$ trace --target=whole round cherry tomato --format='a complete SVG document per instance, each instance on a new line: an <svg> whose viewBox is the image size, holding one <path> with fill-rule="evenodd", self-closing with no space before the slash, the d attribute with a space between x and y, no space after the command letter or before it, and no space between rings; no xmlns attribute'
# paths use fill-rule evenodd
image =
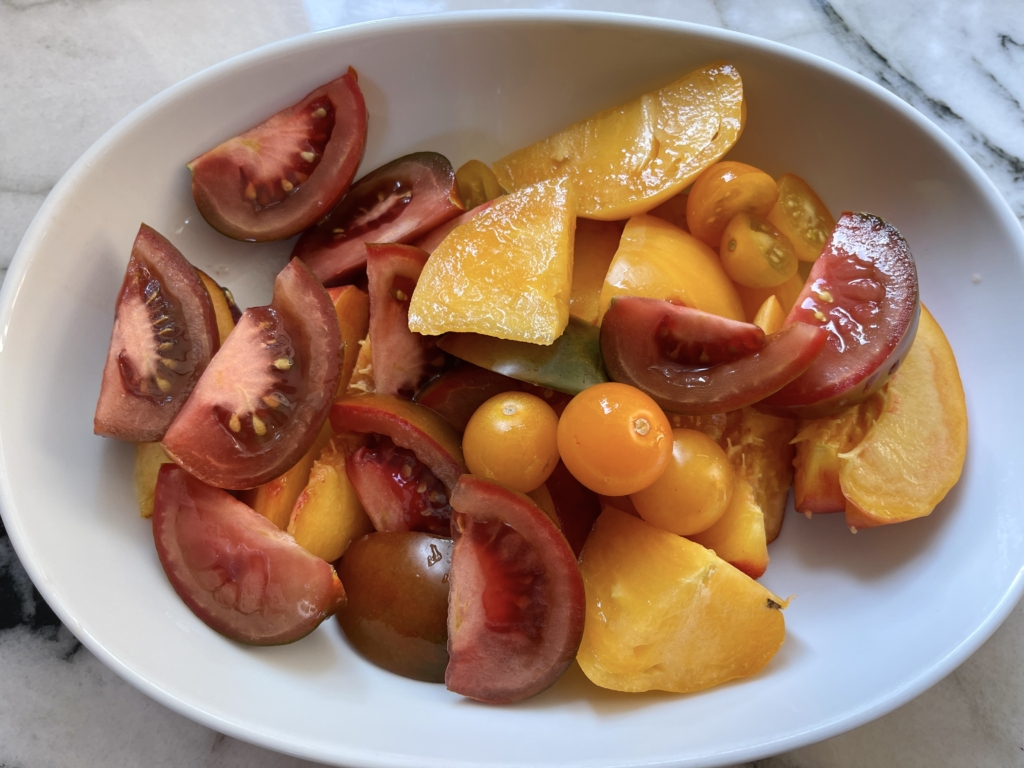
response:
<svg viewBox="0 0 1024 768"><path fill-rule="evenodd" d="M673 438L671 459L666 470L653 484L630 496L642 519L658 527L676 534L687 536L702 532L718 521L725 512L731 500L734 481L734 470L723 449L713 440L702 432L689 429L675 429L672 434Z"/></svg>
<svg viewBox="0 0 1024 768"><path fill-rule="evenodd" d="M836 223L828 209L811 187L801 177L791 174L785 174L777 180L778 194L778 201L767 215L767 219L783 234L790 240L797 256L800 261L812 262L817 259Z"/></svg>
<svg viewBox="0 0 1024 768"><path fill-rule="evenodd" d="M742 211L734 217L726 227L722 237L719 252L723 267L730 278L741 285L752 288L772 288L785 282L797 272L798 262L794 249L788 238L780 233L776 227L762 217Z"/></svg>
<svg viewBox="0 0 1024 768"><path fill-rule="evenodd" d="M558 425L558 448L563 461L572 474L584 485L597 493L610 496L621 496L634 493L652 484L666 470L672 454L671 426L663 411L649 396L632 386L616 383L605 383L588 388L573 398L563 413Z"/></svg>
<svg viewBox="0 0 1024 768"><path fill-rule="evenodd" d="M467 425L463 439L463 449L467 465L472 474L492 480L512 489L525 493L535 490L548 479L559 459L557 440L558 417L550 406L537 396L522 392L506 392L490 398L477 409Z"/></svg>
<svg viewBox="0 0 1024 768"><path fill-rule="evenodd" d="M779 196L779 191L775 181L764 172L754 167L734 161L725 161L711 165L697 178L690 191L686 205L686 215L689 232L715 249L719 246L725 227L738 212L748 211L763 217L771 211Z"/></svg>

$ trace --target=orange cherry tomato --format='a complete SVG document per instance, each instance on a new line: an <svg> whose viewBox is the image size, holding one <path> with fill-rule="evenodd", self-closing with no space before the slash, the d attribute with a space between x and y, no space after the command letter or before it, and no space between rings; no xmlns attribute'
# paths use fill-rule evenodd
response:
<svg viewBox="0 0 1024 768"><path fill-rule="evenodd" d="M672 455L671 425L661 408L645 393L626 384L605 383L593 386L576 395L563 412L558 425L558 447L564 464L580 483L597 493L609 496L623 496L641 490L656 481L667 467Z"/></svg>
<svg viewBox="0 0 1024 768"><path fill-rule="evenodd" d="M765 217L772 209L779 197L779 190L775 181L767 174L752 166L733 161L724 161L709 166L695 181L690 191L686 205L686 217L690 233L714 248L718 248L726 225L738 213L745 211Z"/></svg>
<svg viewBox="0 0 1024 768"><path fill-rule="evenodd" d="M733 217L723 233L719 252L722 264L726 272L733 281L750 288L771 288L783 283L797 273L798 259L788 238L781 234L776 227L762 217L742 212Z"/></svg>
<svg viewBox="0 0 1024 768"><path fill-rule="evenodd" d="M467 466L472 474L491 480L519 492L528 493L534 491L549 478L559 459L557 440L558 417L550 406L536 395L520 392L507 392L495 396L486 401L474 412L467 425L463 438L463 449Z"/></svg>
<svg viewBox="0 0 1024 768"><path fill-rule="evenodd" d="M785 174L777 180L778 194L778 201L767 215L767 219L783 234L790 240L800 261L809 262L815 261L821 253L825 243L834 228L836 223L828 209L810 186L801 178L792 174Z"/></svg>
<svg viewBox="0 0 1024 768"><path fill-rule="evenodd" d="M706 530L719 520L728 508L732 495L735 472L724 451L718 444L704 433L689 429L674 429L673 435L671 459L665 472L650 486L630 496L641 518L655 526L679 535L689 536Z"/></svg>

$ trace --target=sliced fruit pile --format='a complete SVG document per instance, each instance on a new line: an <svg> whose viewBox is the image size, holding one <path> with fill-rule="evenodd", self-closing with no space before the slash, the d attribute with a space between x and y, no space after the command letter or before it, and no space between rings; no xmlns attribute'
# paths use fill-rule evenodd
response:
<svg viewBox="0 0 1024 768"><path fill-rule="evenodd" d="M852 529L905 521L929 514L959 478L966 450L966 409L953 354L937 322L920 303L915 261L896 228L870 213L845 213L836 220L805 180L722 159L744 130L743 84L734 66L715 63L488 165L473 159L457 170L443 156L426 151L400 158L352 182L366 142L367 114L354 70L191 162L193 193L202 216L224 235L252 242L300 235L267 306L238 311L229 292L193 267L164 237L142 224L121 286L95 420L95 433L137 443L135 481L142 515L152 517L157 553L174 589L197 616L218 632L246 644L278 644L299 639L332 614L357 652L384 669L490 703L513 703L548 688L575 659L594 684L621 691L697 691L762 670L785 640L785 602L756 582L769 565L768 545L779 535L791 485L802 513L844 512Z"/></svg>

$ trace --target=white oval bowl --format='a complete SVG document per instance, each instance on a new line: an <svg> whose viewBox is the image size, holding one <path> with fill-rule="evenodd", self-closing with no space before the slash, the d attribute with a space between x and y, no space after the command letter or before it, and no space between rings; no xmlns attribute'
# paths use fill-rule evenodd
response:
<svg viewBox="0 0 1024 768"><path fill-rule="evenodd" d="M33 581L60 617L93 653L156 700L218 731L314 760L356 766L711 766L751 760L840 733L894 709L941 679L977 649L1012 609L1021 594L1024 557L1022 446L1014 410L1024 357L1014 331L1022 325L1024 238L1013 214L969 156L922 116L878 86L822 59L753 37L681 23L592 13L489 12L377 22L293 39L230 60L188 79L143 105L99 140L53 190L21 244L0 295L0 499L8 532ZM218 235L201 220L192 202L185 162L355 65L372 119L363 171L410 151L432 148L458 164L472 157L492 159L604 107L613 106L718 58L738 65L749 106L747 130L730 157L754 163L774 175L790 170L808 179L835 213L849 209L877 212L904 232L918 261L923 298L946 331L958 357L971 419L969 457L960 483L929 519L850 536L839 514L810 522L790 512L763 583L780 595L792 595L784 648L760 675L696 695L623 695L593 688L575 666L554 688L516 707L492 708L379 670L351 652L333 621L292 647L256 649L239 646L208 630L177 598L160 569L147 523L138 517L132 488L132 447L92 436L92 418L118 288L138 224L145 221L170 238L194 263L231 287L243 306L266 302L291 244L241 245Z"/></svg>

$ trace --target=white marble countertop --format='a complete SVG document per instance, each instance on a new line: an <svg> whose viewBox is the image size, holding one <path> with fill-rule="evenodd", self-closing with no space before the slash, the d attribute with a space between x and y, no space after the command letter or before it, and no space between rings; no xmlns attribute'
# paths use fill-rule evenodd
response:
<svg viewBox="0 0 1024 768"><path fill-rule="evenodd" d="M25 230L50 189L83 151L134 107L184 77L235 54L310 30L396 15L487 7L571 8L630 12L697 22L761 36L818 54L866 75L908 101L964 147L993 180L1020 219L1024 215L1024 4L1017 0L612 0L177 0L0 0L0 277L4 274ZM212 768L314 765L223 737L147 699L83 649L38 597L0 526L0 766L35 768L46 766L204 766ZM989 641L958 670L917 699L881 719L828 741L757 763L758 768L808 768L952 766L1024 766L1024 607L1019 606Z"/></svg>

